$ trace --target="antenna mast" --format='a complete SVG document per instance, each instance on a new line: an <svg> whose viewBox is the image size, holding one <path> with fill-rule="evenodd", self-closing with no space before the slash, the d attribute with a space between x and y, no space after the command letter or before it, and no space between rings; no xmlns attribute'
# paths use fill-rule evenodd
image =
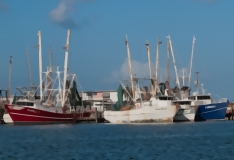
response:
<svg viewBox="0 0 234 160"><path fill-rule="evenodd" d="M33 86L32 79L31 68L30 63L30 59L28 51L28 47L26 47L26 53L28 61L29 73L30 78L30 82L31 88Z"/></svg>
<svg viewBox="0 0 234 160"><path fill-rule="evenodd" d="M128 42L128 38L126 34L125 46L126 45L128 60L129 72L130 76L130 80L132 92L132 96L135 101L135 96L134 89L133 80L132 69L131 62L130 51Z"/></svg>
<svg viewBox="0 0 234 160"><path fill-rule="evenodd" d="M65 47L62 47L66 50L65 54L64 69L64 79L63 88L64 86L63 92L62 103L62 107L64 106L65 102L66 87L67 73L68 56L69 43L70 37L70 31L68 28L67 33L67 39Z"/></svg>
<svg viewBox="0 0 234 160"><path fill-rule="evenodd" d="M188 87L189 86L190 86L191 75L192 65L193 58L194 50L195 41L196 39L194 34L192 44L192 50L190 64L189 77Z"/></svg>
<svg viewBox="0 0 234 160"><path fill-rule="evenodd" d="M187 75L187 69L185 68L183 68L180 70L181 76L180 78L182 79L182 86L185 86L185 80L188 76Z"/></svg>
<svg viewBox="0 0 234 160"><path fill-rule="evenodd" d="M10 86L11 78L12 64L12 58L14 57L10 56L10 60L9 69L9 73L8 86L8 96L6 97L10 97Z"/></svg>
<svg viewBox="0 0 234 160"><path fill-rule="evenodd" d="M198 92L198 84L199 84L198 80L198 76L199 72L195 72L196 74L196 79L195 83L197 90L197 94Z"/></svg>
<svg viewBox="0 0 234 160"><path fill-rule="evenodd" d="M180 83L177 70L175 59L173 51L172 44L170 37L170 35L169 35L165 38L168 38L170 47L170 51L171 51L174 65L175 72L176 76L176 80L179 88L180 88Z"/></svg>

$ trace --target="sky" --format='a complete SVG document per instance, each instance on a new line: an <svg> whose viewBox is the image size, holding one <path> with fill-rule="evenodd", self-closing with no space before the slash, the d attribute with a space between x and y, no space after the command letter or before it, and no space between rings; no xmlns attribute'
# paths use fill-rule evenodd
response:
<svg viewBox="0 0 234 160"><path fill-rule="evenodd" d="M63 49L66 41L67 29L71 29L71 33L68 64L69 71L76 74L83 91L110 90L116 90L119 84L119 80L129 79L126 48L124 41L126 33L128 35L131 57L133 68L133 73L136 77L149 78L148 63L148 59L145 44L148 39L151 51L151 60L153 73L155 73L156 44L159 35L161 41L159 59L159 80L164 81L166 77L166 51L167 34L171 37L173 49L178 70L189 67L192 47L192 37L196 35L191 82L192 93L196 90L193 82L196 78L195 72L199 72L199 82L204 85L206 93L210 93L215 100L220 97L227 98L231 101L234 100L233 92L234 88L233 82L234 76L233 64L234 52L233 38L234 18L233 12L234 0L228 0L224 1L218 0L150 0L145 1L141 0L53 0L46 1L34 0L14 1L12 0L0 0L0 52L1 58L0 69L0 88L5 89L8 87L9 64L9 58L12 54L11 94L15 93L15 88L21 86L29 86L30 84L28 65L25 47L28 47L32 71L33 83L39 85L38 60L38 50L33 47L38 44L37 32L41 30L42 40L43 68L44 72L49 64L49 51L51 45L53 54L53 65L58 65L62 71L65 53ZM174 87L175 73L172 61L171 62L171 86Z"/></svg>

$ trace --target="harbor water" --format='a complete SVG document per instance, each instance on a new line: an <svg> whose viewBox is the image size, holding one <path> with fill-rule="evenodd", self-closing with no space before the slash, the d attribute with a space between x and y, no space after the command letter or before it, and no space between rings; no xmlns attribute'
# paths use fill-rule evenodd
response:
<svg viewBox="0 0 234 160"><path fill-rule="evenodd" d="M92 160L135 159L141 160L150 159L164 159L203 159L234 159L234 121L212 121L214 122L180 123L143 124L123 124L119 125L113 124L70 124L18 126L20 125L0 125L1 136L0 139L0 159L46 159L87 160Z"/></svg>

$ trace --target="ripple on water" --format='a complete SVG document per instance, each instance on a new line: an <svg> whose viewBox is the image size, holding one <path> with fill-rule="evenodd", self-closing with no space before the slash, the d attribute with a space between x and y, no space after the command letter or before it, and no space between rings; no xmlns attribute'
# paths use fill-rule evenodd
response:
<svg viewBox="0 0 234 160"><path fill-rule="evenodd" d="M148 124L119 125L107 124L88 124L66 125L51 125L25 126L3 125L0 126L1 133L0 142L0 159L67 159L71 160L78 159L102 159L106 160L121 159L193 159L232 159L234 147L233 146L234 142L232 133L234 129L233 122L227 121L218 121L216 122L188 123Z"/></svg>

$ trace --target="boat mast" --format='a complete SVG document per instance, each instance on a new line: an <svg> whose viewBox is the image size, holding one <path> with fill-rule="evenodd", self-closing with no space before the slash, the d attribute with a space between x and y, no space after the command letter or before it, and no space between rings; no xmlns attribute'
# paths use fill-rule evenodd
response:
<svg viewBox="0 0 234 160"><path fill-rule="evenodd" d="M70 31L68 28L67 33L67 39L66 44L63 48L66 50L65 53L64 69L64 77L63 88L64 86L63 92L62 103L62 107L64 107L65 101L66 87L67 73L68 56L69 43L70 37Z"/></svg>
<svg viewBox="0 0 234 160"><path fill-rule="evenodd" d="M182 75L182 86L185 86L185 76L186 78L185 73L185 71L187 76L187 73L185 68L183 68L181 69Z"/></svg>
<svg viewBox="0 0 234 160"><path fill-rule="evenodd" d="M12 64L12 58L14 57L10 56L10 60L9 69L9 75L8 79L9 77L8 82L8 93L7 100L9 96L10 99L10 86L11 78Z"/></svg>
<svg viewBox="0 0 234 160"><path fill-rule="evenodd" d="M52 83L52 50L50 45L50 54L49 52L50 64L49 71L47 79L47 87L48 99L51 100L51 96L50 93L51 95Z"/></svg>
<svg viewBox="0 0 234 160"><path fill-rule="evenodd" d="M155 77L158 84L158 73L159 59L159 47L162 42L160 41L160 37L158 37L157 47L156 52L156 68L155 72L156 70Z"/></svg>
<svg viewBox="0 0 234 160"><path fill-rule="evenodd" d="M130 80L132 92L132 96L135 101L134 85L133 82L132 68L131 63L130 51L128 42L128 38L126 34L125 46L126 45L128 60L129 72L130 76Z"/></svg>
<svg viewBox="0 0 234 160"><path fill-rule="evenodd" d="M26 53L28 61L29 73L30 78L30 82L31 88L33 86L32 79L31 68L30 63L30 59L28 51L28 47L26 47Z"/></svg>
<svg viewBox="0 0 234 160"><path fill-rule="evenodd" d="M167 80L169 84L169 89L170 87L170 48L169 41L168 39L167 46Z"/></svg>
<svg viewBox="0 0 234 160"><path fill-rule="evenodd" d="M178 82L176 82L180 90L180 83L177 70L175 59L173 51L172 44L170 37L170 35L169 35L165 38L168 38L170 47L170 51L171 51L174 65L175 72L176 76L176 81Z"/></svg>
<svg viewBox="0 0 234 160"><path fill-rule="evenodd" d="M191 75L192 65L193 57L194 51L195 39L196 41L195 35L193 36L192 47L191 57L190 64L189 77L188 87L189 86L190 86Z"/></svg>
<svg viewBox="0 0 234 160"><path fill-rule="evenodd" d="M150 52L150 47L147 39L145 46L146 44L146 48L148 55L148 62L149 68L150 80L152 80L152 76L151 65ZM152 83L151 84L151 91L154 96L154 91Z"/></svg>
<svg viewBox="0 0 234 160"><path fill-rule="evenodd" d="M50 45L50 55L49 53L50 57L50 70L52 73L52 47Z"/></svg>
<svg viewBox="0 0 234 160"><path fill-rule="evenodd" d="M39 47L38 45L39 49L39 71L40 85L40 100L42 100L42 52L41 37L41 33L42 32L38 31L38 35L37 33L38 37Z"/></svg>
<svg viewBox="0 0 234 160"><path fill-rule="evenodd" d="M62 98L61 83L60 73L62 73L59 71L59 67L57 67L57 71L56 74L57 72L58 81L59 95L60 106L61 104L62 106L61 102Z"/></svg>
<svg viewBox="0 0 234 160"><path fill-rule="evenodd" d="M155 91L157 91L158 85L158 73L159 59L159 47L162 42L161 43L160 38L158 35L158 41L156 47L157 45L156 52L156 63L155 76L156 82L155 87Z"/></svg>

